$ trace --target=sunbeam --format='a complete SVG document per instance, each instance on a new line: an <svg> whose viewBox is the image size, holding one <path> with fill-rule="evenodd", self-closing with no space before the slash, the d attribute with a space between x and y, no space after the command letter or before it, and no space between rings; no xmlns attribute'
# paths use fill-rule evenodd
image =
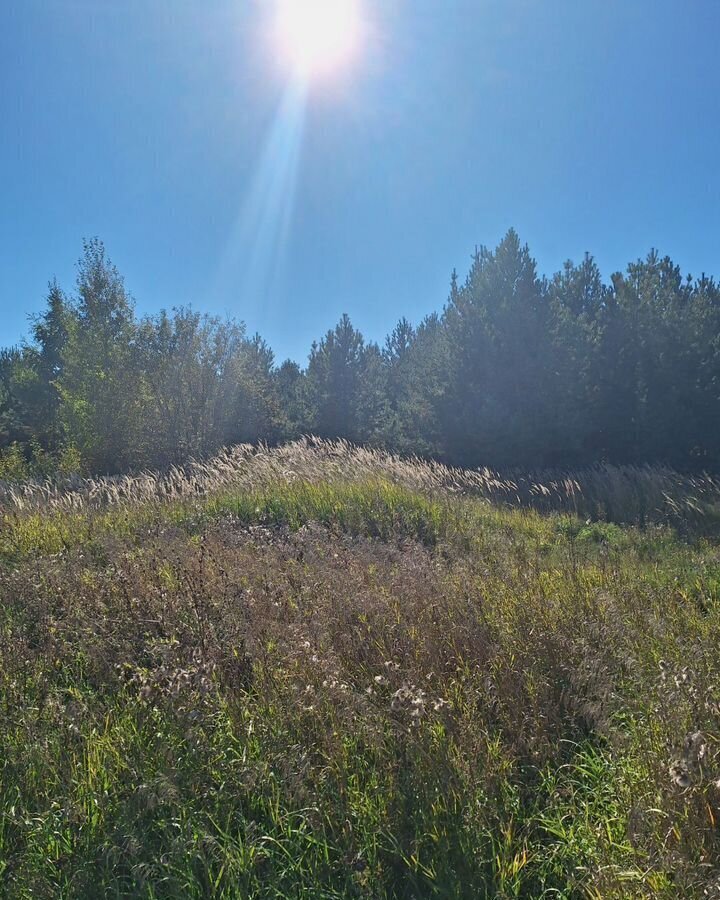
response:
<svg viewBox="0 0 720 900"><path fill-rule="evenodd" d="M360 0L275 0L266 7L265 32L280 69L284 69L288 83L268 136L260 152L255 175L252 179L236 223L229 236L218 266L215 286L218 293L234 292L241 299L244 311L258 326L268 319L271 296L280 283L295 201L298 167L301 155L308 96L323 78L349 63L357 52L366 30Z"/></svg>
<svg viewBox="0 0 720 900"><path fill-rule="evenodd" d="M244 310L253 312L253 321L257 321L264 310L282 269L296 193L298 164L300 160L305 119L307 88L305 80L297 77L289 82L260 157L256 173L226 246L219 268L218 280L225 287L234 282L242 300Z"/></svg>

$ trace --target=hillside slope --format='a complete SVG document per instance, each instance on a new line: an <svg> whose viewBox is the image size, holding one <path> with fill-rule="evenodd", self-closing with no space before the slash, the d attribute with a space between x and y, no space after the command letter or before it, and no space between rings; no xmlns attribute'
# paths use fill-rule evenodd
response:
<svg viewBox="0 0 720 900"><path fill-rule="evenodd" d="M542 481L456 471L334 444L305 441L274 451L242 447L194 470L114 481L4 487L0 533L0 892L7 897L277 898L720 897L716 823L720 814L720 555L716 541L681 525L714 505L714 482L643 470ZM641 527L588 520L591 499L597 513L623 501L638 514L613 517L656 522Z"/></svg>

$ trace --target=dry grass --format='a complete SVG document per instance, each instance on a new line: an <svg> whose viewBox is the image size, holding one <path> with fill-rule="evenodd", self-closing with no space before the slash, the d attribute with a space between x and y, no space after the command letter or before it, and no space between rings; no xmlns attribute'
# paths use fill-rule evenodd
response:
<svg viewBox="0 0 720 900"><path fill-rule="evenodd" d="M188 473L134 480L77 485L73 501L58 494L6 516L7 545L21 534L24 552L8 553L0 574L0 893L11 898L51 897L398 898L706 898L720 887L717 825L720 807L720 549L708 539L684 544L667 526L623 527L534 510L489 503L489 476L405 461L339 444L308 442L274 450L242 448Z"/></svg>
<svg viewBox="0 0 720 900"><path fill-rule="evenodd" d="M720 481L709 475L686 476L663 466L601 466L572 473L551 472L505 475L487 469L467 470L449 467L433 461L400 457L386 452L354 446L344 441L330 442L311 437L276 448L242 445L225 450L206 461L197 461L164 472L91 479L73 478L17 483L0 482L0 511L101 509L111 505L172 501L208 495L230 488L255 490L276 484L360 482L378 478L421 492L459 494L481 499L496 505L569 513L590 519L639 524L670 521L680 522L714 520L720 506Z"/></svg>

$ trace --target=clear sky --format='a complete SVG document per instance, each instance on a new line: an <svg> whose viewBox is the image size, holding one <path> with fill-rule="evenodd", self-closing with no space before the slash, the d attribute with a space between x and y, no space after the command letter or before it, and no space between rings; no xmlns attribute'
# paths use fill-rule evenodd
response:
<svg viewBox="0 0 720 900"><path fill-rule="evenodd" d="M27 330L27 314L41 310L50 277L72 289L83 237L100 236L143 313L183 304L241 319L268 339L280 358L305 359L310 343L347 311L366 337L380 340L403 314L414 321L443 305L454 266L463 276L475 244L494 244L514 225L546 274L591 250L606 275L656 246L694 274L720 274L720 2L716 0L361 0L364 35L351 60L312 82L304 95L269 34L272 0L0 0L0 344L16 343Z"/></svg>

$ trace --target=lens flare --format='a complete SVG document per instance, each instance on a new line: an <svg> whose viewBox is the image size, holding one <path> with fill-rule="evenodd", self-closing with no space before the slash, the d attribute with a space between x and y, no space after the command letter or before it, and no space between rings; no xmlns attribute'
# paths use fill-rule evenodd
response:
<svg viewBox="0 0 720 900"><path fill-rule="evenodd" d="M242 302L247 315L260 327L272 315L272 298L283 273L293 215L306 114L307 85L302 80L293 80L288 85L272 126L264 144L260 149L255 175L251 180L234 226L230 232L216 272L214 287L216 293L234 291Z"/></svg>
<svg viewBox="0 0 720 900"><path fill-rule="evenodd" d="M361 23L359 0L277 0L275 25L279 52L285 63L299 75L306 78L327 74L350 61L358 46L361 33Z"/></svg>

